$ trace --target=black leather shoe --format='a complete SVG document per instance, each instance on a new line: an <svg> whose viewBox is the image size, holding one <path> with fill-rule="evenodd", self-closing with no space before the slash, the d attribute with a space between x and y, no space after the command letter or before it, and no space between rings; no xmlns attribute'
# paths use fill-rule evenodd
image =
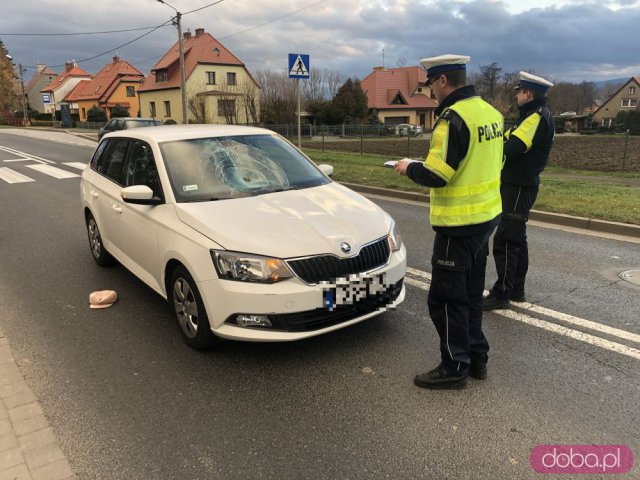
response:
<svg viewBox="0 0 640 480"><path fill-rule="evenodd" d="M483 299L483 305L482 307L483 311L489 311L497 309L501 309L508 308L510 304L510 302L508 298L503 299L498 297L491 292L488 296Z"/></svg>
<svg viewBox="0 0 640 480"><path fill-rule="evenodd" d="M464 388L467 382L467 375L465 374L449 373L441 363L438 367L428 372L417 375L414 379L414 384L420 388L433 389L460 389Z"/></svg>
<svg viewBox="0 0 640 480"><path fill-rule="evenodd" d="M522 292L512 292L510 296L509 297L510 300L516 302L526 302L525 294L524 291L520 291Z"/></svg>
<svg viewBox="0 0 640 480"><path fill-rule="evenodd" d="M485 355L480 357L476 357L472 356L471 359L469 372L469 376L475 379L481 380L485 380L488 375L487 365L488 357L489 356Z"/></svg>

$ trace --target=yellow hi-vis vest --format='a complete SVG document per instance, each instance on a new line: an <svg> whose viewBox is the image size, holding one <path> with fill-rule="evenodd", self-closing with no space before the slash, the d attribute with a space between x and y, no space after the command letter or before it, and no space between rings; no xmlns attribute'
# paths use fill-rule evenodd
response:
<svg viewBox="0 0 640 480"><path fill-rule="evenodd" d="M500 189L500 177L503 161L503 133L504 121L501 114L477 95L457 102L449 108L461 117L470 131L470 139L468 151L455 171L444 162L435 159L431 162L428 154L425 164L430 170L448 180L447 186L430 189L430 221L433 226L451 227L480 224L492 220L502 212ZM437 138L448 134L448 128L439 128L436 124L431 140L431 147L437 146L433 156L446 153L447 138ZM443 121L442 114L438 122Z"/></svg>

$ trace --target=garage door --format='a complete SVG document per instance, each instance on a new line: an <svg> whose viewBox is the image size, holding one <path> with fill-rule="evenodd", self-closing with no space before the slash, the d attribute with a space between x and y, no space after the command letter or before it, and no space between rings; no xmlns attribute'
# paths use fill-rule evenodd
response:
<svg viewBox="0 0 640 480"><path fill-rule="evenodd" d="M395 126L401 124L405 124L409 123L409 117L407 116L404 116L400 117L385 117L384 122L385 126Z"/></svg>

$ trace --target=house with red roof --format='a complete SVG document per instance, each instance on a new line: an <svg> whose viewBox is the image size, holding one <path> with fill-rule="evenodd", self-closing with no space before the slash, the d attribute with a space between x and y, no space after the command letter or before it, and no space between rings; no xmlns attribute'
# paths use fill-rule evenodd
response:
<svg viewBox="0 0 640 480"><path fill-rule="evenodd" d="M60 110L60 104L70 91L74 89L82 80L91 80L91 75L83 69L77 66L76 62L73 61L65 63L65 70L50 83L41 90L41 96L43 100L45 113L54 113Z"/></svg>
<svg viewBox="0 0 640 480"><path fill-rule="evenodd" d="M259 86L243 63L216 39L202 28L197 28L194 36L189 32L184 32L183 37L187 114L190 123L228 123L232 124L259 123ZM172 120L183 124L183 117L179 42L176 42L155 65L139 90L142 111L142 115L156 118L163 121Z"/></svg>
<svg viewBox="0 0 640 480"><path fill-rule="evenodd" d="M361 86L367 95L370 112L377 113L379 119L387 126L393 126L401 124L409 124L422 126L424 130L431 130L434 122L434 111L437 106L436 100L432 98L431 91L426 85L426 73L420 66L384 69L383 67L374 67L373 72L361 81Z"/></svg>
<svg viewBox="0 0 640 480"><path fill-rule="evenodd" d="M640 103L640 76L631 77L631 78L603 103L593 114L592 121L601 126L609 127L613 124L618 113L622 111L628 111L637 109Z"/></svg>
<svg viewBox="0 0 640 480"><path fill-rule="evenodd" d="M111 118L111 110L118 105L129 110L129 115L133 117L138 116L139 106L137 92L144 78L144 74L134 67L128 62L115 55L112 62L106 65L90 80L82 80L64 97L63 102L70 104L72 114L78 113L81 122L87 121L87 113L94 105L106 110L107 118Z"/></svg>
<svg viewBox="0 0 640 480"><path fill-rule="evenodd" d="M40 93L42 88L51 83L56 76L57 75L55 71L43 64L38 64L36 67L36 72L24 86L24 92L26 100L31 109L36 110L40 113L45 113L44 103Z"/></svg>

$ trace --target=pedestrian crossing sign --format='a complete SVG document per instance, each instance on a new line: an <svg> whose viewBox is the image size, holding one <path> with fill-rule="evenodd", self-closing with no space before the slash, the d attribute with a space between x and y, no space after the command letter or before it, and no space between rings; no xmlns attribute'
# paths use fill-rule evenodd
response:
<svg viewBox="0 0 640 480"><path fill-rule="evenodd" d="M309 55L305 54L294 54L288 54L289 72L289 78L299 78L308 79L310 75L310 62Z"/></svg>

